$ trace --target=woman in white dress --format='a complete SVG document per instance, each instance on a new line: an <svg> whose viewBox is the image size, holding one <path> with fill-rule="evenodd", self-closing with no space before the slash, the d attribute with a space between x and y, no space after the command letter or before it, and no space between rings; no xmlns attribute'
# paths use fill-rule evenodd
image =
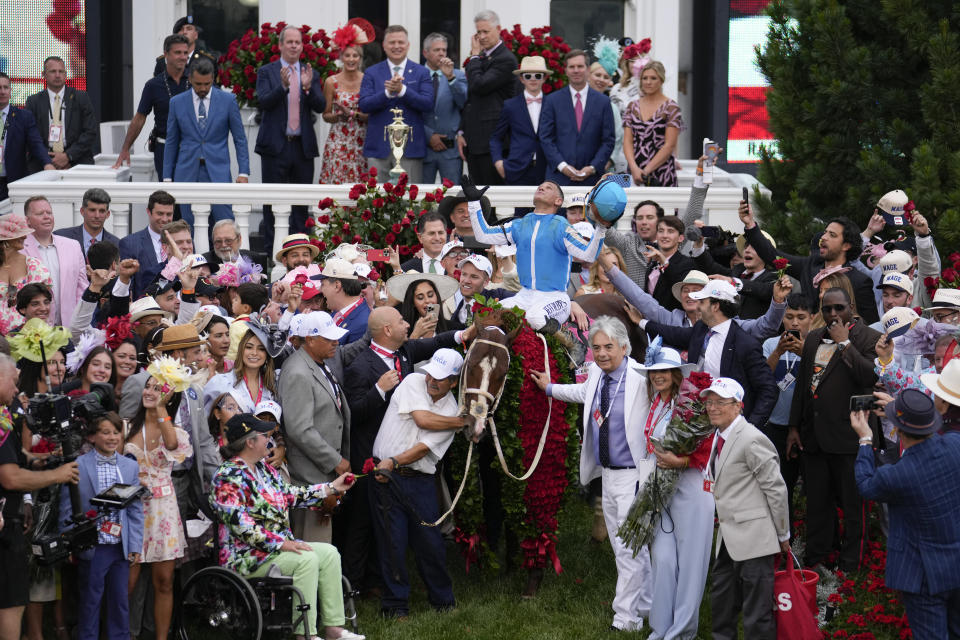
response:
<svg viewBox="0 0 960 640"><path fill-rule="evenodd" d="M258 403L267 400L275 401L277 392L273 359L268 352L267 346L269 342L266 332L254 323L247 322L248 329L241 339L237 351L237 360L232 371L212 376L203 389L204 406L208 416L211 411L214 399L225 393L232 392L242 413L252 413Z"/></svg>

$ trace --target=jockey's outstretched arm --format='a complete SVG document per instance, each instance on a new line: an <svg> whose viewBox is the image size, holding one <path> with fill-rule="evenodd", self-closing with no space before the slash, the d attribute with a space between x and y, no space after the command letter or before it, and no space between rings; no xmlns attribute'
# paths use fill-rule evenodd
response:
<svg viewBox="0 0 960 640"><path fill-rule="evenodd" d="M563 240L565 246L570 256L576 259L586 262L595 262L602 248L604 239L606 232L606 227L600 225L596 225L593 235L589 243L585 243L582 237L574 231L572 226L567 226L564 233Z"/></svg>
<svg viewBox="0 0 960 640"><path fill-rule="evenodd" d="M476 240L483 243L493 245L506 245L513 242L512 233L512 221L505 224L492 227L488 226L482 214L482 207L480 201L468 201L468 207L471 224Z"/></svg>

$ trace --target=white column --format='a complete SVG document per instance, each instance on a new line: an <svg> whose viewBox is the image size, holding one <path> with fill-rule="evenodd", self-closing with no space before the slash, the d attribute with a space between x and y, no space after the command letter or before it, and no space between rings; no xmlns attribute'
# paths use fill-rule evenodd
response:
<svg viewBox="0 0 960 640"><path fill-rule="evenodd" d="M291 205L272 205L272 209L275 221L274 230L274 245L271 254L275 255L282 246L283 241L289 232L289 220L291 209Z"/></svg>
<svg viewBox="0 0 960 640"><path fill-rule="evenodd" d="M131 233L131 204L127 203L119 203L113 202L111 205L111 215L105 222L104 227L119 238L123 238Z"/></svg>
<svg viewBox="0 0 960 640"><path fill-rule="evenodd" d="M306 2L302 0L260 0L259 7L260 24L267 22L274 24L280 21L297 26L305 24L315 28L322 28L331 36L334 29L347 22L348 10L348 0L325 0L321 2Z"/></svg>
<svg viewBox="0 0 960 640"><path fill-rule="evenodd" d="M232 208L237 229L241 236L241 249L249 249L249 220L252 207L250 204L234 204Z"/></svg>
<svg viewBox="0 0 960 640"><path fill-rule="evenodd" d="M389 25L402 25L407 29L410 46L409 58L415 61L419 61L419 53L421 37L420 30L420 0L389 0L388 19Z"/></svg>
<svg viewBox="0 0 960 640"><path fill-rule="evenodd" d="M133 4L132 37L133 46L132 57L133 68L132 79L132 94L129 99L131 113L135 112L140 99L144 84L153 76L157 56L163 54L163 40L172 33L172 28L176 20L187 14L187 0L139 0ZM154 116L152 112L147 117L141 135L144 140L153 127Z"/></svg>
<svg viewBox="0 0 960 640"><path fill-rule="evenodd" d="M201 254L206 252L210 249L209 244L209 217L211 208L211 204L193 204L192 209L194 217L194 248L197 253Z"/></svg>

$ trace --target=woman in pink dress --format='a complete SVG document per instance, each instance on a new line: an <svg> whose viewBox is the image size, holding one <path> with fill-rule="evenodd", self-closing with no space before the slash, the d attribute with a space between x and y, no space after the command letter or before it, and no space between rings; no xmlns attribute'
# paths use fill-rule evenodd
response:
<svg viewBox="0 0 960 640"><path fill-rule="evenodd" d="M360 70L362 59L362 49L358 43L343 48L340 57L343 67L340 72L327 78L324 84L324 95L327 107L322 116L331 126L324 148L322 166L319 182L323 184L351 184L359 181L360 175L367 167L362 151L367 129L367 115L358 111L359 92L364 73Z"/></svg>
<svg viewBox="0 0 960 640"><path fill-rule="evenodd" d="M23 248L24 238L32 232L23 216L15 214L0 215L0 335L6 336L10 331L20 328L26 320L16 309L16 295L25 285L36 282L40 282L52 288L53 284L51 276L46 266L39 260L20 253Z"/></svg>
<svg viewBox="0 0 960 640"><path fill-rule="evenodd" d="M661 62L651 61L644 66L640 76L642 95L629 104L623 113L623 125L624 129L623 148L631 175L637 185L677 187L677 171L674 154L679 133L685 128L679 105L673 100L666 97L661 90L665 77L665 70Z"/></svg>
<svg viewBox="0 0 960 640"><path fill-rule="evenodd" d="M152 372L144 387L141 406L131 422L123 453L135 456L139 466L141 483L150 491L143 501L145 518L141 562L150 564L154 594L154 615L157 640L166 640L171 622L173 603L173 578L176 559L184 555L186 541L172 478L173 467L193 454L187 432L176 426L173 421L180 405L181 395L170 390L164 391L165 385ZM129 588L131 592L139 579L140 565L132 565L129 574Z"/></svg>

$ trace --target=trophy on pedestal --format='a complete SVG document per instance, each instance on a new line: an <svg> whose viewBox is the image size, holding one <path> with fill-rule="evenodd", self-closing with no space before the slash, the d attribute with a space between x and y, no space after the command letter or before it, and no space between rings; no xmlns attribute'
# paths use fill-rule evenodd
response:
<svg viewBox="0 0 960 640"><path fill-rule="evenodd" d="M404 151L406 145L412 135L412 127L404 122L403 117L403 112L401 108L393 108L390 110L394 116L394 120L384 128L384 135L390 146L392 155L395 161L394 167L390 169L390 176L394 178L399 177L404 171L401 165L401 161Z"/></svg>

